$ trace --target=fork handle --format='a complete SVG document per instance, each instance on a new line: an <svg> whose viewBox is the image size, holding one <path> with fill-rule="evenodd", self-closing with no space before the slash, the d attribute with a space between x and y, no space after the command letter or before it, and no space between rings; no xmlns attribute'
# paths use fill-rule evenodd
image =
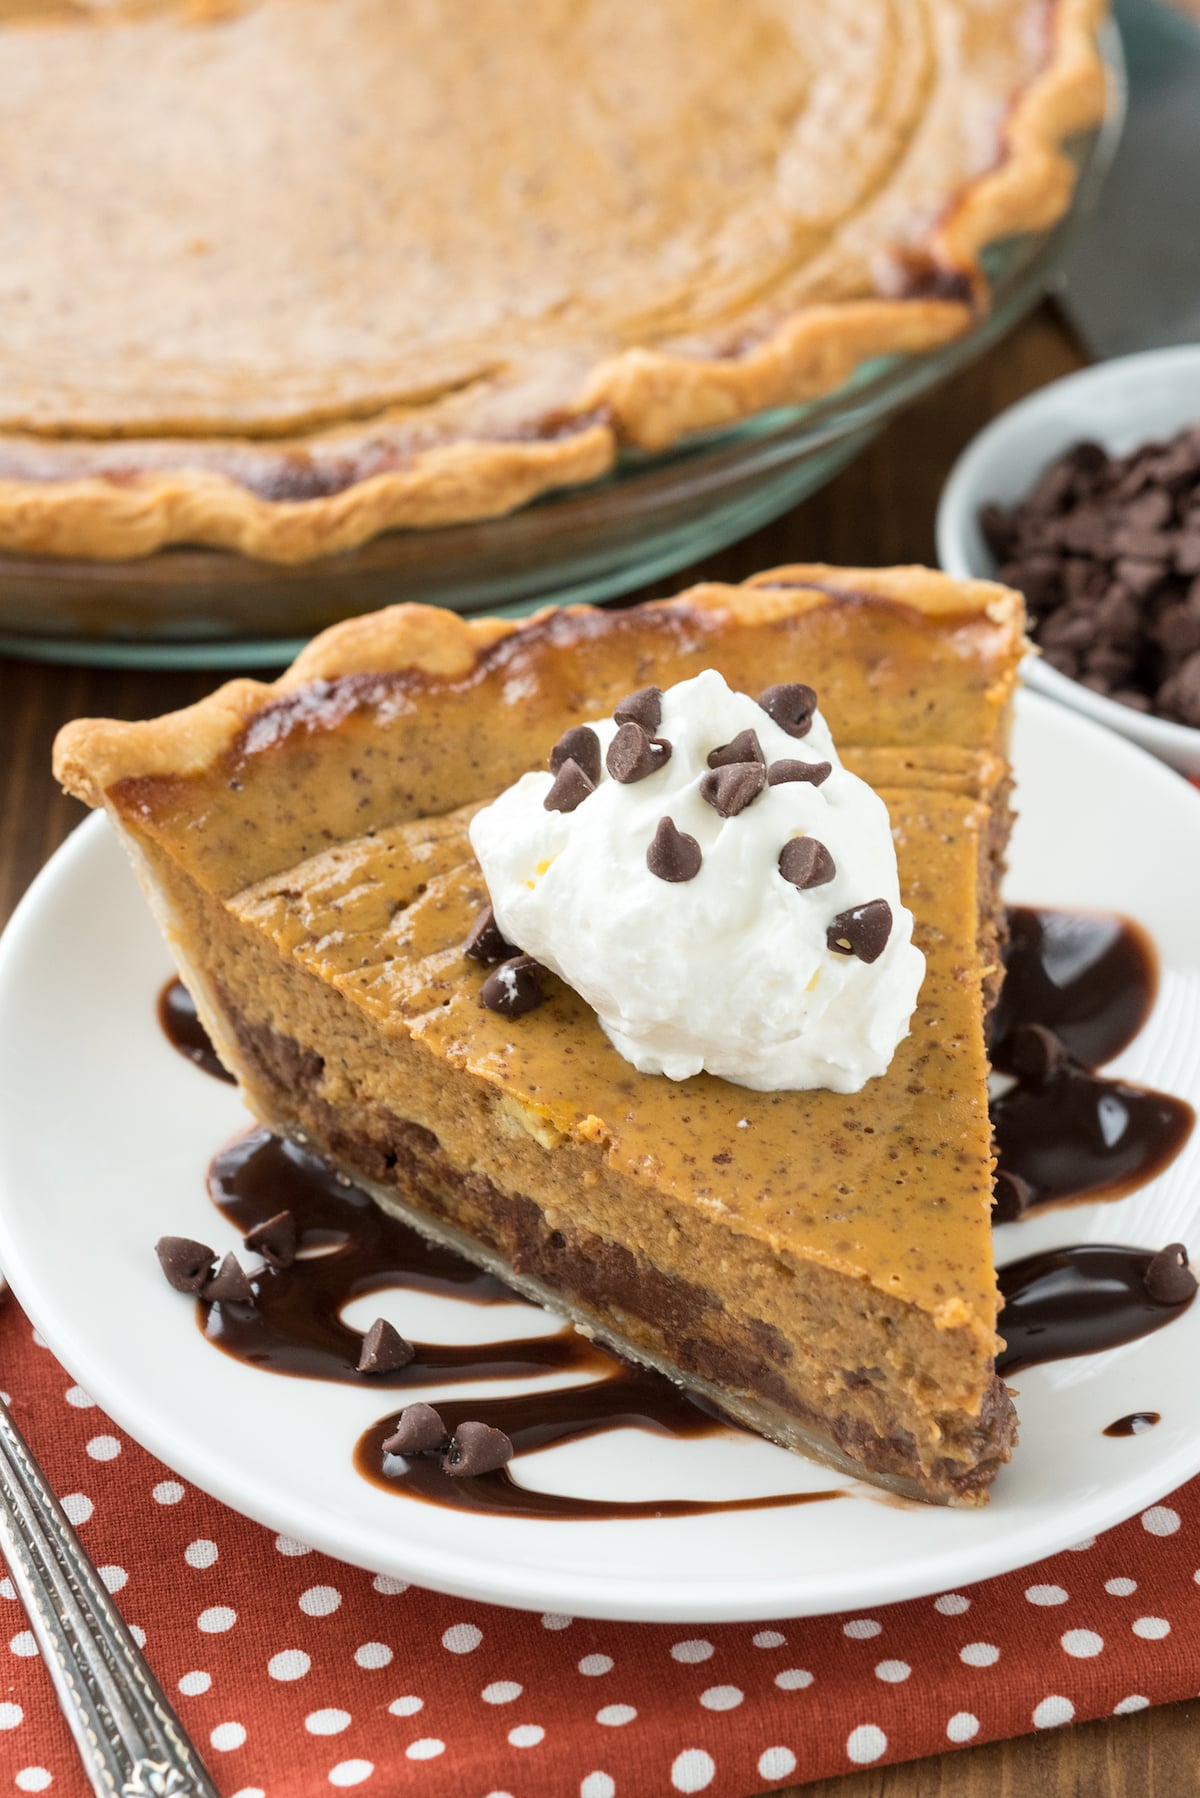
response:
<svg viewBox="0 0 1200 1798"><path fill-rule="evenodd" d="M141 1654L6 1408L0 1403L0 1543L97 1798L220 1798L217 1788Z"/></svg>

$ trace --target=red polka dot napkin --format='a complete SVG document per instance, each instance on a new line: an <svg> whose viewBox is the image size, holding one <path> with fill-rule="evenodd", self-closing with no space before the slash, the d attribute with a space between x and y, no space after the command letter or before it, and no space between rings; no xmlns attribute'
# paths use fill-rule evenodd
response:
<svg viewBox="0 0 1200 1798"><path fill-rule="evenodd" d="M957 1592L859 1614L771 1625L645 1626L530 1615L449 1598L342 1565L247 1521L181 1481L113 1426L41 1345L11 1299L0 1313L0 1377L19 1425L227 1798L336 1798L337 1790L447 1798L672 1798L683 1792L742 1798L765 1789L1195 1695L1200 1687L1200 1479L1121 1527L1038 1566ZM0 1583L0 1790L86 1798L89 1789L10 1581Z"/></svg>

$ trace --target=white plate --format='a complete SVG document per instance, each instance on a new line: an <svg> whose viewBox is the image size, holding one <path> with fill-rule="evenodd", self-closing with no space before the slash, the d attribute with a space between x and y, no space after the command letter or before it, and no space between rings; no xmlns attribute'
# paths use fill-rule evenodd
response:
<svg viewBox="0 0 1200 1798"><path fill-rule="evenodd" d="M658 1521L546 1522L471 1516L384 1493L353 1473L354 1440L383 1409L377 1392L268 1375L221 1356L195 1330L188 1305L161 1280L150 1246L165 1231L237 1246L205 1195L204 1172L211 1153L247 1121L235 1092L191 1068L160 1036L153 1007L168 958L109 829L97 819L77 831L35 883L0 944L0 1264L53 1352L120 1425L187 1479L253 1518L353 1563L480 1600L574 1614L659 1621L764 1619L858 1608L948 1589L1028 1563L1118 1522L1200 1470L1200 1303L1152 1337L1102 1355L1059 1362L1020 1375L1021 1444L986 1510L971 1512L894 1505L861 1489L841 1500L804 1507ZM1030 903L1119 909L1148 927L1162 958L1162 983L1150 1023L1116 1065L1122 1073L1200 1102L1200 797L1149 756L1064 709L1027 694L1020 698L1015 750L1022 810L1013 845L1011 896ZM841 1486L841 1478L750 1437L676 1442L620 1433L542 1453L529 1482L606 1497L717 1497ZM1077 1239L1156 1247L1181 1238L1200 1251L1200 1132L1161 1178L1122 1202L1067 1209L997 1233L1000 1260ZM397 1293L383 1300L397 1323L428 1339L496 1334L501 1314L435 1301ZM1159 1427L1136 1438L1106 1439L1103 1427L1126 1412L1160 1411ZM364 1327L380 1299L347 1313ZM521 1306L514 1334L543 1315Z"/></svg>

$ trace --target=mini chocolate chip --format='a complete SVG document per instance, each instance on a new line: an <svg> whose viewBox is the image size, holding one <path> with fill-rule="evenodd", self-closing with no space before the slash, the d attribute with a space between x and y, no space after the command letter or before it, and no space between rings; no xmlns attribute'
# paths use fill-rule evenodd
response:
<svg viewBox="0 0 1200 1798"><path fill-rule="evenodd" d="M1144 1287L1147 1295L1154 1303L1166 1306L1183 1305L1194 1296L1197 1288L1196 1276L1190 1269L1186 1247L1181 1243L1172 1243L1153 1256L1144 1275Z"/></svg>
<svg viewBox="0 0 1200 1798"><path fill-rule="evenodd" d="M873 963L883 952L889 939L892 926L892 912L887 900L876 899L845 910L836 916L827 928L827 945L835 953L852 954L866 963Z"/></svg>
<svg viewBox="0 0 1200 1798"><path fill-rule="evenodd" d="M752 729L744 729L727 743L709 752L706 763L710 769L750 762L764 763L765 759L757 733Z"/></svg>
<svg viewBox="0 0 1200 1798"><path fill-rule="evenodd" d="M380 1374L390 1372L408 1365L415 1357L415 1348L384 1319L378 1318L370 1327L363 1339L356 1371L366 1374Z"/></svg>
<svg viewBox="0 0 1200 1798"><path fill-rule="evenodd" d="M779 726L791 737L802 738L809 733L818 701L814 689L802 683L784 683L770 686L759 695L758 703Z"/></svg>
<svg viewBox="0 0 1200 1798"><path fill-rule="evenodd" d="M1034 1083L1044 1082L1068 1056L1063 1043L1050 1029L1038 1024L1022 1024L1014 1031L1007 1046L1007 1068L1019 1077Z"/></svg>
<svg viewBox="0 0 1200 1798"><path fill-rule="evenodd" d="M676 883L689 881L697 875L702 865L702 852L695 838L678 830L671 818L665 816L659 823L653 840L647 851L646 862L651 873L665 881Z"/></svg>
<svg viewBox="0 0 1200 1798"><path fill-rule="evenodd" d="M487 966L508 959L519 953L516 947L507 942L496 924L493 907L489 904L479 915L464 943L464 955Z"/></svg>
<svg viewBox="0 0 1200 1798"><path fill-rule="evenodd" d="M295 1221L290 1211L284 1210L252 1228L242 1239L246 1248L261 1255L270 1267L280 1269L290 1267L295 1259L298 1239Z"/></svg>
<svg viewBox="0 0 1200 1798"><path fill-rule="evenodd" d="M815 837L803 836L789 840L783 847L778 858L779 873L800 891L826 884L834 879L838 870L829 849Z"/></svg>
<svg viewBox="0 0 1200 1798"><path fill-rule="evenodd" d="M569 728L563 733L551 752L549 760L550 771L557 774L566 761L573 760L583 771L594 786L598 785L601 777L601 755L598 735L590 726L582 725Z"/></svg>
<svg viewBox="0 0 1200 1798"><path fill-rule="evenodd" d="M803 782L817 786L822 785L832 772L832 765L826 761L810 762L784 759L771 763L767 771L767 779L770 786L794 782Z"/></svg>
<svg viewBox="0 0 1200 1798"><path fill-rule="evenodd" d="M662 689L656 686L648 686L632 693L614 707L613 716L617 724L636 723L651 737L659 728L662 712Z"/></svg>
<svg viewBox="0 0 1200 1798"><path fill-rule="evenodd" d="M443 1471L453 1477L473 1477L497 1471L511 1459L514 1452L512 1441L505 1433L482 1422L467 1421L459 1424L442 1462Z"/></svg>
<svg viewBox="0 0 1200 1798"><path fill-rule="evenodd" d="M175 1290L186 1293L199 1292L211 1275L215 1252L206 1245L192 1239L165 1235L156 1243L155 1252L165 1277Z"/></svg>
<svg viewBox="0 0 1200 1798"><path fill-rule="evenodd" d="M255 1296L248 1277L233 1253L227 1253L216 1272L206 1283L200 1292L203 1299L211 1303L222 1303L235 1302L253 1304Z"/></svg>
<svg viewBox="0 0 1200 1798"><path fill-rule="evenodd" d="M998 1168L995 1177L992 1212L992 1223L999 1224L1018 1222L1026 1213L1032 1204L1033 1189L1030 1183L1021 1176Z"/></svg>
<svg viewBox="0 0 1200 1798"><path fill-rule="evenodd" d="M519 955L495 968L483 983L480 994L483 1004L489 1009L511 1019L533 1010L543 1002L545 996L541 983L541 970L538 963L529 956Z"/></svg>
<svg viewBox="0 0 1200 1798"><path fill-rule="evenodd" d="M383 1442L382 1449L385 1454L407 1456L444 1450L449 1435L438 1412L427 1403L418 1402L406 1407L398 1419L395 1432Z"/></svg>
<svg viewBox="0 0 1200 1798"><path fill-rule="evenodd" d="M595 791L595 784L574 759L568 758L560 767L543 802L544 810L571 813L589 796Z"/></svg>
<svg viewBox="0 0 1200 1798"><path fill-rule="evenodd" d="M664 739L649 736L643 727L635 721L623 722L609 745L606 757L606 766L610 775L623 785L640 781L666 765L672 753L672 745Z"/></svg>
<svg viewBox="0 0 1200 1798"><path fill-rule="evenodd" d="M752 761L717 767L702 777L699 789L702 798L724 818L736 816L752 803L766 787L766 773L762 762Z"/></svg>

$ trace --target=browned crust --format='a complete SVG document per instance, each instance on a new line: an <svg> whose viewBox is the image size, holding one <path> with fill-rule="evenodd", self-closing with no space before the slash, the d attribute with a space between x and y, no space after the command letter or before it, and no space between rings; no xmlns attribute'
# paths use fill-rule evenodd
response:
<svg viewBox="0 0 1200 1798"><path fill-rule="evenodd" d="M247 679L231 681L192 707L148 721L77 719L62 728L54 745L54 772L64 787L91 806L101 806L117 783L167 775L196 776L217 763L265 713L305 704L301 694L360 676L405 675L427 682L466 680L488 655L510 640L581 638L596 628L617 629L647 614L734 614L742 624L764 623L821 606L857 604L864 598L901 605L932 621L961 617L986 618L1005 628L1016 643L1024 626L1021 596L992 581L960 581L926 568L843 569L821 564L798 564L767 571L738 586L708 582L626 614L599 613L588 607L549 610L521 622L492 619L469 620L443 609L404 604L340 623L315 638L279 679L270 685ZM1003 676L1011 687L1013 668Z"/></svg>
<svg viewBox="0 0 1200 1798"><path fill-rule="evenodd" d="M370 434L339 430L333 463L344 470L345 486L324 491L333 476L313 460L322 438L310 434L265 445L226 439L229 465L253 459L262 472L256 489L217 468L189 466L187 441L147 443L142 455L159 466L142 468L132 441L121 453L119 474L76 473L88 453L78 440L8 438L0 462L0 551L106 560L145 556L170 543L201 543L280 563L300 563L353 548L382 532L499 516L551 490L596 478L614 467L622 443L660 451L690 432L720 427L773 406L803 403L839 388L862 362L884 353L925 351L968 327L981 289L980 252L989 243L1016 231L1045 228L1061 215L1070 201L1075 172L1061 148L1064 137L1102 117L1106 84L1094 37L1107 0L1050 0L1047 63L1008 114L996 167L972 183L935 224L925 243L928 275L914 292L804 307L763 340L725 357L686 355L642 347L627 348L596 366L564 418L533 426L533 441L456 441L396 454L391 465L366 474L369 443L388 433L376 420ZM303 491L316 486L313 497L271 497Z"/></svg>

